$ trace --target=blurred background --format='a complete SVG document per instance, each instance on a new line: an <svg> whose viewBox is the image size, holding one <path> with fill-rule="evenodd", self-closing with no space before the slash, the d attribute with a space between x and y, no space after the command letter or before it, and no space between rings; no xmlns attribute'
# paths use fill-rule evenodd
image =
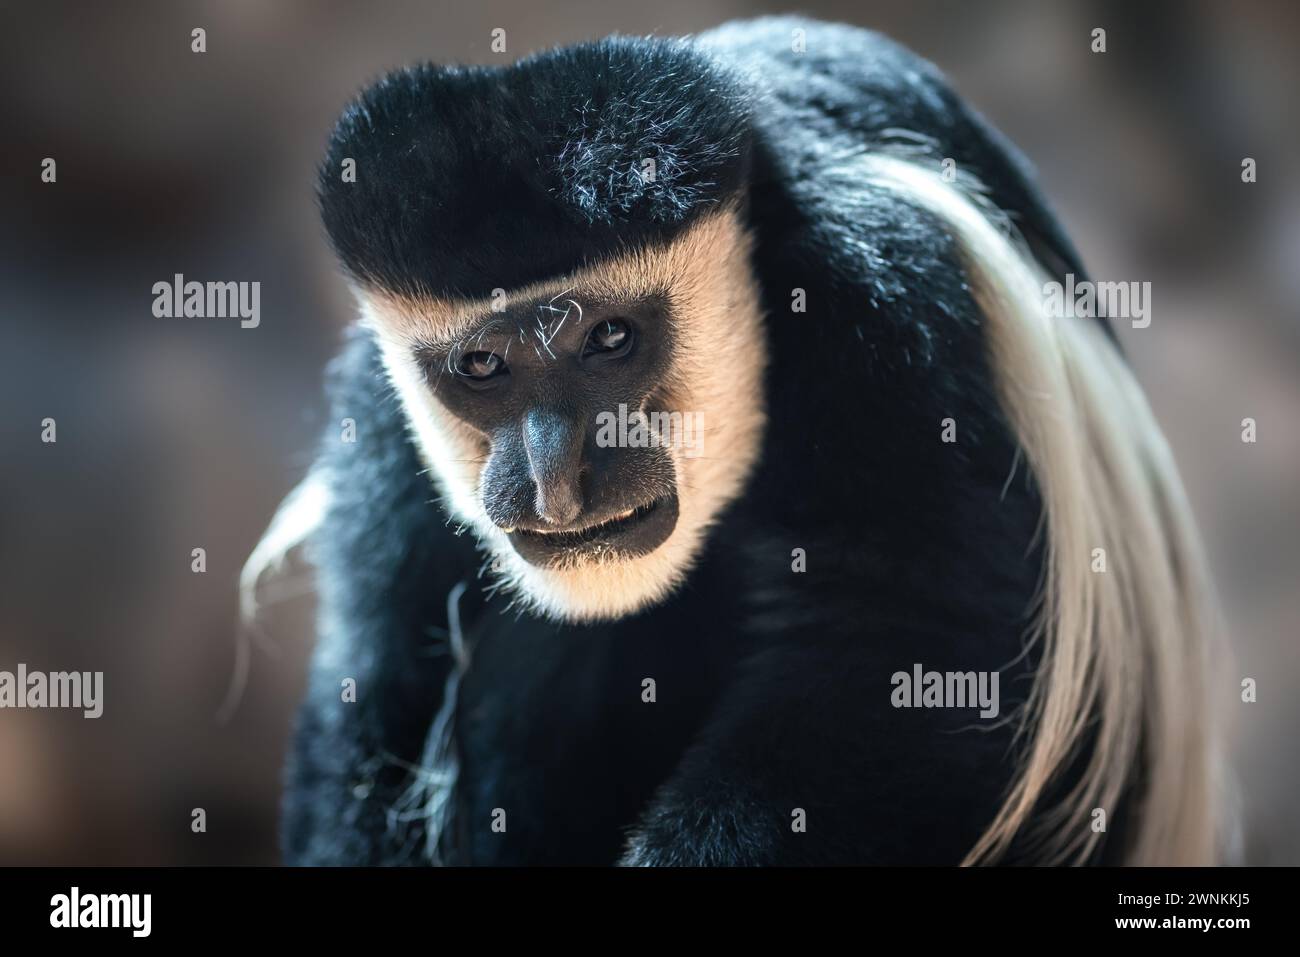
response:
<svg viewBox="0 0 1300 957"><path fill-rule="evenodd" d="M98 721L61 711L0 711L0 863L275 863L280 772L311 646L311 585L301 564L282 579L264 620L274 645L254 652L247 687L229 722L216 719L235 664L238 570L282 496L303 476L324 418L320 378L353 309L323 239L311 196L314 170L335 115L357 89L387 69L414 61L502 62L490 49L492 28L507 30L509 56L614 32L680 34L758 13L799 12L881 29L938 64L962 94L1029 155L1096 279L1152 281L1153 325L1118 330L1179 459L1223 593L1236 662L1219 678L1234 725L1231 751L1243 802L1247 862L1300 865L1300 641L1300 188L1295 97L1300 89L1300 6L1280 2L971 2L964 0L813 2L794 8L749 0L629 0L336 3L305 0L80 4L34 1L0 8L0 670L104 670L106 710ZM178 273L201 280L261 281L261 327L244 331L235 320L155 319L151 286ZM1242 675L1258 679L1259 702L1243 706L1235 693ZM1258 444L1242 444L1240 421L1258 420ZM40 182L42 158L57 159L57 184ZM1258 183L1242 184L1242 158L1258 161ZM208 833L191 833L191 809L206 809ZM57 444L39 441L43 418L57 420ZM192 28L207 30L207 53L190 52ZM1107 29L1107 52L1090 52L1093 28ZM193 548L207 549L207 573L191 572Z"/></svg>

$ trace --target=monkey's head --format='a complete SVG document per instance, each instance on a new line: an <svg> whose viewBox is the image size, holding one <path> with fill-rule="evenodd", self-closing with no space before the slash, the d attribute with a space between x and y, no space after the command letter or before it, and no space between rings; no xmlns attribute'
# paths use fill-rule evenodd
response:
<svg viewBox="0 0 1300 957"><path fill-rule="evenodd" d="M546 614L574 620L619 617L665 597L687 574L720 512L739 495L758 454L763 424L764 337L745 215L750 143L744 97L703 55L681 42L615 39L540 55L503 68L423 67L390 75L366 91L343 115L333 135L318 184L323 217L451 519L475 533L498 576L525 602Z"/></svg>

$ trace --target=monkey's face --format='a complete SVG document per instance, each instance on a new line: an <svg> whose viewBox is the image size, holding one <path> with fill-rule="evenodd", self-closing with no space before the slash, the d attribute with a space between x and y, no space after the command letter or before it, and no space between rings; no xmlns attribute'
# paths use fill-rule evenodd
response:
<svg viewBox="0 0 1300 957"><path fill-rule="evenodd" d="M491 568L521 599L547 614L574 620L618 617L662 598L686 576L718 512L738 495L757 455L764 414L760 392L765 352L748 239L732 212L720 212L698 222L670 243L608 260L567 277L475 301L411 300L362 291L363 309L381 344L386 364L452 519L472 529L492 556Z"/></svg>

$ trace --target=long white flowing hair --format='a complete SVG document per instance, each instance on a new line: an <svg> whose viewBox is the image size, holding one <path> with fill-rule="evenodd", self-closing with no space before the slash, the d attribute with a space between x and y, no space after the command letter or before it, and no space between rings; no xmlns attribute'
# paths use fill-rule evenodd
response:
<svg viewBox="0 0 1300 957"><path fill-rule="evenodd" d="M1024 755L1004 804L966 859L967 864L996 862L1015 840L1027 840L1042 863L1082 862L1104 836L1092 825L1100 808L1110 819L1123 797L1135 803L1125 861L1134 864L1188 865L1214 863L1219 849L1217 723L1210 715L1206 665L1221 630L1202 551L1174 460L1146 399L1116 347L1094 319L1049 315L1043 289L1049 278L999 216L991 216L975 183L945 180L938 168L887 155L859 156L857 172L938 216L959 244L976 298L985 316L987 348L1001 403L1040 490L1046 565L1032 640L1041 642L1042 660L1023 717ZM1052 794L1086 738L1092 747L1086 768L1064 796ZM1106 571L1095 571L1096 549L1104 549Z"/></svg>

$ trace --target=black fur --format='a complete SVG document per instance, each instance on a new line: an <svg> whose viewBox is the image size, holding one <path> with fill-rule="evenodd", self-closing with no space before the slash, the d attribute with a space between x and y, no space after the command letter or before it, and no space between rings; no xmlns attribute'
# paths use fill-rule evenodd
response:
<svg viewBox="0 0 1300 957"><path fill-rule="evenodd" d="M902 145L975 172L1052 271L1083 271L1012 149L958 101L932 67L878 35L790 18L727 25L704 37L711 52L674 41L619 39L538 56L506 70L421 68L383 81L347 113L333 139L322 181L323 214L336 248L353 276L387 287L470 294L519 285L677 230L709 206L736 196L746 201L768 319L770 421L756 478L718 526L689 582L665 604L615 624L564 627L502 610L505 600L481 594L480 554L447 526L369 340L355 336L334 372L333 411L360 423L356 445L330 443L323 457L336 501L314 544L322 599L321 644L298 731L286 798L285 859L295 863L402 863L422 861L422 823L397 820L391 809L409 785L446 680L447 596L458 582L470 583L461 609L474 657L455 710L461 777L441 856L457 863L721 864L958 863L994 816L1015 767L1011 724L974 729L973 711L893 709L889 676L918 662L939 670L1000 670L1004 716L1026 698L1037 657L1022 644L1044 557L1034 538L1041 503L1024 465L1010 483L1016 447L992 391L980 317L949 235L926 211L837 170L832 157ZM657 185L628 178L629 164L651 154L662 157ZM340 157L358 158L358 184L336 184ZM359 678L359 702L339 703L342 678ZM940 443L940 421L958 421L958 445ZM807 30L807 54L791 53L792 28ZM642 678L656 678L658 703L641 702ZM808 312L790 312L792 288L806 289ZM808 572L791 572L793 548L807 549ZM792 809L807 811L807 833L791 832ZM491 831L492 809L507 810L507 832ZM766 91L743 78L756 69Z"/></svg>
<svg viewBox="0 0 1300 957"><path fill-rule="evenodd" d="M744 184L747 134L743 99L696 49L683 42L610 40L527 58L509 69L422 66L390 75L364 93L339 122L320 173L319 190L324 222L340 259L355 279L394 290L448 296L487 296L507 278L513 287L567 273L587 260L675 232ZM344 158L357 160L357 182L344 183L341 173ZM653 183L643 176L645 159L656 161Z"/></svg>

